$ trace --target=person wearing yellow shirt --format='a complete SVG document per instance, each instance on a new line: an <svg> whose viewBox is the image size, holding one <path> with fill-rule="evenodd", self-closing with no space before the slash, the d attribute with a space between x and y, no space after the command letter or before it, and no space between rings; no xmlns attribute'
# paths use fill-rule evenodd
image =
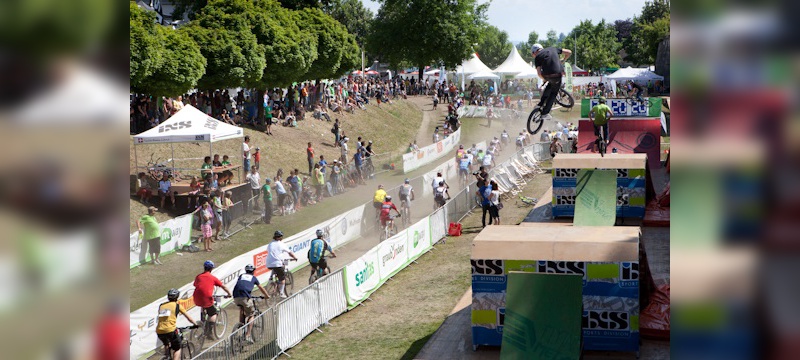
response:
<svg viewBox="0 0 800 360"><path fill-rule="evenodd" d="M181 358L181 343L176 324L178 314L182 314L185 317L193 324L197 324L195 321L178 303L179 291L173 288L168 291L167 296L168 301L159 305L158 314L158 323L156 329L156 333L160 341L166 346L170 347L173 350L172 359L177 360Z"/></svg>
<svg viewBox="0 0 800 360"><path fill-rule="evenodd" d="M373 205L376 211L376 219L379 214L380 210L383 203L387 194L382 184L380 184L374 195L373 201Z"/></svg>

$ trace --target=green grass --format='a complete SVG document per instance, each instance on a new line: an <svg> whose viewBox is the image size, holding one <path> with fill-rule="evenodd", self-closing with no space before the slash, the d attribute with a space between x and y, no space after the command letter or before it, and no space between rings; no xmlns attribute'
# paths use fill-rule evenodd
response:
<svg viewBox="0 0 800 360"><path fill-rule="evenodd" d="M314 332L288 352L294 358L307 359L326 358L341 359L413 359L428 340L450 313L455 304L470 286L470 262L471 242L480 230L480 212L463 219L464 234L460 237L448 238L446 243L437 245L435 249L419 258L416 263L400 272L391 280L370 296L372 300L332 320L332 326L323 328L324 333ZM532 207L518 207L513 200L507 200L501 215L501 224L518 224ZM551 184L550 174L541 174L522 191L524 196L540 197Z"/></svg>

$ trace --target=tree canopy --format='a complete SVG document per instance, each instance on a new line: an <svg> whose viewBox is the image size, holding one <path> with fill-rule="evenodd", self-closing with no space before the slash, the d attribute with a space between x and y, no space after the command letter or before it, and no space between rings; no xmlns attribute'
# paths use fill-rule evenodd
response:
<svg viewBox="0 0 800 360"><path fill-rule="evenodd" d="M481 37L476 48L475 49L478 53L482 62L490 68L495 68L503 62L511 51L512 45L509 41L508 35L505 31L501 31L495 26L488 25L482 30Z"/></svg>
<svg viewBox="0 0 800 360"><path fill-rule="evenodd" d="M476 0L381 0L381 6L373 22L371 35L368 37L367 46L395 66L407 62L423 68L430 64L442 64L451 68L468 58L472 52L474 41L480 38L480 30L485 17L485 13L489 3L478 4Z"/></svg>
<svg viewBox="0 0 800 360"><path fill-rule="evenodd" d="M573 58L575 63L581 67L588 70L590 69L594 70L607 67L615 67L619 58L618 53L621 47L620 43L617 40L614 25L606 23L604 19L595 25L589 20L583 20L570 33L563 42L562 47L574 50Z"/></svg>
<svg viewBox="0 0 800 360"><path fill-rule="evenodd" d="M632 25L630 29L630 35L622 42L627 55L626 60L638 65L645 65L654 64L658 49L658 45L662 39L669 35L670 25L670 5L668 0L654 0L650 1L646 1L641 14L633 19Z"/></svg>
<svg viewBox="0 0 800 360"><path fill-rule="evenodd" d="M364 6L361 0L331 0L329 4L322 10L327 14L340 23L345 26L349 33L353 35L358 44L363 45L366 41L374 15L372 11Z"/></svg>
<svg viewBox="0 0 800 360"><path fill-rule="evenodd" d="M143 10L132 3L131 7L130 26L131 41L130 80L131 91L158 96L172 96L181 94L194 87L205 72L206 60L202 55L199 46L186 34L169 28L156 25L154 15Z"/></svg>

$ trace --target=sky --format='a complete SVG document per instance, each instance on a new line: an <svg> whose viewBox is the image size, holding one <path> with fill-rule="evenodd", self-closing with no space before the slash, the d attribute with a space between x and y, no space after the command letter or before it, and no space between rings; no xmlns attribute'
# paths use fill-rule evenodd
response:
<svg viewBox="0 0 800 360"><path fill-rule="evenodd" d="M616 20L631 18L641 12L646 0L552 0L548 1L540 0L493 0L488 11L488 22L500 29L507 32L511 41L515 43L522 41L527 41L528 35L531 31L536 31L541 39L545 38L547 32L552 29L559 33L568 34L580 21L589 19L595 24L604 18L607 22L612 23ZM376 1L368 0L362 0L366 7L376 13L380 5Z"/></svg>

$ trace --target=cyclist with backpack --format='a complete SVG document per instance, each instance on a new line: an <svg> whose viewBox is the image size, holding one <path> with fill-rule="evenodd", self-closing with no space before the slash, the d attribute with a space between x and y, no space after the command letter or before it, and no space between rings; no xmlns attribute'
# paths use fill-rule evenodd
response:
<svg viewBox="0 0 800 360"><path fill-rule="evenodd" d="M316 238L311 241L308 253L308 257L311 267L311 273L312 277L316 273L319 268L323 269L324 276L328 274L328 265L326 261L325 254L326 249L335 259L336 255L327 241L324 240L324 232L320 229L316 229Z"/></svg>
<svg viewBox="0 0 800 360"><path fill-rule="evenodd" d="M248 338L245 340L250 343L254 343L252 336L252 331L253 323L251 323L255 313L255 307L251 293L256 286L261 292L265 299L269 298L268 294L254 274L255 268L253 265L248 264L245 268L245 274L240 275L234 288L233 293L234 303L241 308L245 318L243 323L250 323L247 329Z"/></svg>
<svg viewBox="0 0 800 360"><path fill-rule="evenodd" d="M410 207L410 201L415 197L414 193L413 188L410 184L410 179L406 178L403 185L401 185L399 189L399 193L401 204L401 208Z"/></svg>
<svg viewBox="0 0 800 360"><path fill-rule="evenodd" d="M168 301L159 305L158 312L158 323L156 329L156 334L165 347L169 347L173 350L172 360L177 360L181 358L181 343L176 324L178 314L182 315L193 324L197 324L193 318L178 304L179 290L172 288L168 291L167 296Z"/></svg>
<svg viewBox="0 0 800 360"><path fill-rule="evenodd" d="M435 210L445 205L446 200L450 198L448 190L445 181L439 182L439 186L435 188L434 193L434 201L435 199L434 210Z"/></svg>

